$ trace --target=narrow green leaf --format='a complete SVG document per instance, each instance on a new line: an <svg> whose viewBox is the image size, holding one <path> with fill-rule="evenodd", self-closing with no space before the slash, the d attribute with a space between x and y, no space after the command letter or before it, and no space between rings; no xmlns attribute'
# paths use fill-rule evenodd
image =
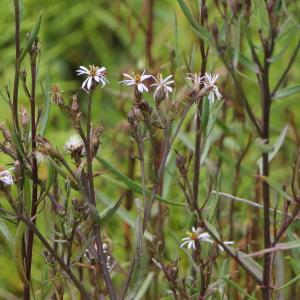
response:
<svg viewBox="0 0 300 300"><path fill-rule="evenodd" d="M107 224L115 214L119 208L122 202L124 197L122 196L115 204L109 207L104 211L100 214L101 221L100 222L101 226L102 226L101 228Z"/></svg>
<svg viewBox="0 0 300 300"><path fill-rule="evenodd" d="M191 12L186 4L184 0L177 0L177 1L181 8L185 16L189 22L192 26L198 36L202 39L206 41L210 41L211 40L211 36L210 32L203 27L199 24L197 22L193 16Z"/></svg>
<svg viewBox="0 0 300 300"><path fill-rule="evenodd" d="M298 85L296 85L280 89L276 92L272 99L277 99L286 97L291 96L295 94L296 94L300 93L300 84Z"/></svg>
<svg viewBox="0 0 300 300"><path fill-rule="evenodd" d="M147 276L142 285L140 289L134 299L137 300L143 299L143 297L147 291L150 286L155 273L154 272L150 272Z"/></svg>
<svg viewBox="0 0 300 300"><path fill-rule="evenodd" d="M26 224L21 221L18 226L16 232L14 241L13 246L13 260L16 266L17 272L19 276L19 277L24 284L29 284L28 280L26 276L23 262L22 249L23 236L26 228Z"/></svg>
<svg viewBox="0 0 300 300"><path fill-rule="evenodd" d="M12 239L13 241L12 235L9 230L5 223L1 220L0 221L0 239L4 242L8 249L11 249L12 243Z"/></svg>
<svg viewBox="0 0 300 300"><path fill-rule="evenodd" d="M48 67L48 71L46 79L45 90L43 91L44 93L44 98L45 98L43 115L42 116L39 125L38 134L41 136L43 136L46 128L49 117L50 110L51 104L51 99L50 95L48 91L50 90L50 78L49 74L50 72Z"/></svg>
<svg viewBox="0 0 300 300"><path fill-rule="evenodd" d="M135 228L135 222L133 218L129 213L128 211L121 207L116 211L116 213L123 221L127 223L130 227ZM101 201L102 203L106 205L111 206L114 204L114 200L113 200L108 196L100 192L96 192L97 200ZM154 240L153 239L150 233L146 230L144 235L146 239L147 239L150 241Z"/></svg>
<svg viewBox="0 0 300 300"><path fill-rule="evenodd" d="M28 39L25 44L24 48L22 50L19 59L20 64L24 58L29 51L33 43L36 39L39 32L42 19L43 13L44 12L41 12L39 17L35 25L32 30Z"/></svg>
<svg viewBox="0 0 300 300"><path fill-rule="evenodd" d="M256 138L254 142L257 147L261 152L265 153L269 153L273 151L274 151L274 147L271 145L266 143L266 140L264 140L260 138Z"/></svg>
<svg viewBox="0 0 300 300"><path fill-rule="evenodd" d="M223 280L227 282L227 283L231 285L235 288L241 293L248 298L252 300L256 300L256 298L250 295L243 289L237 284L233 281L230 279L226 277L222 277Z"/></svg>
<svg viewBox="0 0 300 300"><path fill-rule="evenodd" d="M107 161L100 157L96 156L96 159L108 170L114 175L129 188L136 192L137 193L142 195L142 189L141 185L140 185L125 175L118 170L112 165ZM176 206L185 206L185 204L171 201L164 199L161 196L157 195L154 197L159 201ZM146 189L146 194L148 197L151 196L151 191L147 190Z"/></svg>
<svg viewBox="0 0 300 300"><path fill-rule="evenodd" d="M135 243L135 260L133 272L128 294L129 294L125 299L134 299L140 290L146 277L147 272L148 260L148 256L145 244L142 227L143 217L143 210L139 199L136 199L136 202L138 214L136 222L135 231L136 238Z"/></svg>
<svg viewBox="0 0 300 300"><path fill-rule="evenodd" d="M288 132L288 125L286 125L282 130L279 136L276 141L271 147L269 152L268 159L269 162L275 157L283 143ZM262 173L262 165L263 161L262 160L262 156L257 162L258 165L261 173ZM264 145L266 146L270 146L271 145Z"/></svg>

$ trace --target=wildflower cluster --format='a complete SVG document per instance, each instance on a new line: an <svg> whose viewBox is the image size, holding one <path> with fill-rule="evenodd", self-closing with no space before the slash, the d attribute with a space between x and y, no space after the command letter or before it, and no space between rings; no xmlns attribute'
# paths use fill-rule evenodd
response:
<svg viewBox="0 0 300 300"><path fill-rule="evenodd" d="M139 96L143 93L149 92L149 87L155 87L154 95L154 99L159 102L165 98L169 98L169 93L172 93L174 84L173 75L169 75L164 78L161 73L155 76L148 74L147 75L145 70L141 73L133 73L131 76L127 73L122 73L125 79L119 82L127 86L135 86L136 92ZM205 88L207 92L208 98L212 103L215 101L215 96L219 101L222 96L216 85L219 75L217 74L211 74L207 73L203 76L197 73L188 73L186 77L187 79L192 81L193 85L193 89ZM94 88L97 84L101 84L103 88L108 83L109 83L106 77L106 68L90 65L89 68L82 66L76 71L78 75L87 75L81 86L84 90L88 92ZM155 83L149 84L146 82L151 80ZM53 98L57 98L54 94Z"/></svg>

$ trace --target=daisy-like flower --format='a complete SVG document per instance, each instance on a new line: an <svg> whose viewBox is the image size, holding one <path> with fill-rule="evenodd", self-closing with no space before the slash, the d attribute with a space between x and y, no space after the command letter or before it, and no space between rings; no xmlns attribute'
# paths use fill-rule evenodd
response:
<svg viewBox="0 0 300 300"><path fill-rule="evenodd" d="M11 168L7 170L5 170L0 172L0 181L6 185L13 185L14 182L13 177L11 173L11 171L15 168Z"/></svg>
<svg viewBox="0 0 300 300"><path fill-rule="evenodd" d="M222 96L218 89L218 88L215 84L219 77L219 74L213 74L205 73L205 75L201 77L201 74L197 73L188 73L186 78L194 83L193 84L193 89L195 89L199 88L201 84L207 89L209 101L213 103L215 101L215 97L219 100L220 100Z"/></svg>
<svg viewBox="0 0 300 300"><path fill-rule="evenodd" d="M148 88L146 86L143 82L145 80L154 76L145 74L145 69L142 74L137 73L133 73L133 76L130 75L126 73L123 73L123 76L127 78L129 78L124 80L119 82L119 83L123 83L128 86L135 85L137 89L140 93L147 92L148 92Z"/></svg>
<svg viewBox="0 0 300 300"><path fill-rule="evenodd" d="M100 67L100 68L97 66L91 65L90 64L89 69L83 66L81 66L77 71L76 69L77 75L86 75L87 77L84 81L81 86L85 91L89 91L93 86L93 82L95 84L100 84L100 82L103 88L108 82L106 78L106 68L104 67Z"/></svg>
<svg viewBox="0 0 300 300"><path fill-rule="evenodd" d="M150 86L155 86L156 88L154 94L154 98L164 99L165 94L168 99L169 93L173 92L172 91L172 87L170 85L175 81L170 79L174 76L172 75L170 75L165 78L164 79L160 73L157 77L153 77L156 82Z"/></svg>
<svg viewBox="0 0 300 300"><path fill-rule="evenodd" d="M202 232L201 234L201 230L200 228L194 229L196 228L192 227L192 231L186 231L187 237L183 238L180 246L181 248L187 245L189 250L191 248L194 250L196 250L196 242L201 240L206 242L213 243L213 241L209 239L210 235L206 232Z"/></svg>
<svg viewBox="0 0 300 300"><path fill-rule="evenodd" d="M69 152L73 153L75 151L82 150L84 146L83 142L80 136L76 135L74 135L69 138L69 139L65 144L64 148Z"/></svg>
<svg viewBox="0 0 300 300"><path fill-rule="evenodd" d="M208 90L209 91L208 98L212 103L215 101L215 97L219 100L220 100L222 96L218 89L218 88L215 83L218 80L219 74L212 74L206 73L204 77L203 85L204 83L204 85Z"/></svg>
<svg viewBox="0 0 300 300"><path fill-rule="evenodd" d="M199 242L202 241L212 243L214 243L209 234L210 233L205 232L201 232L201 228L194 229L196 228L192 227L192 232L188 231L187 232L187 237L183 238L180 246L181 248L187 245L189 250L191 248L194 250L196 250L196 242L199 241ZM223 244L228 245L230 245L234 243L235 242L229 241L225 241L227 242L223 242ZM223 247L220 245L218 245L218 248L222 251L224 251Z"/></svg>

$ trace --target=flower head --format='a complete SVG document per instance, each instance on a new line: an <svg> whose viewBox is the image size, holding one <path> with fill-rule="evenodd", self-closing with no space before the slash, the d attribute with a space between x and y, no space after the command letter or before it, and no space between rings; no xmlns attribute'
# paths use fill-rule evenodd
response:
<svg viewBox="0 0 300 300"><path fill-rule="evenodd" d="M194 229L196 228L192 227L192 231L186 231L187 237L183 238L180 246L181 248L185 246L186 245L188 245L188 249L193 248L191 249L196 250L196 245L197 241L201 241L202 240L208 242L213 243L213 241L209 239L209 234L206 232L202 232L201 234L201 230L200 228Z"/></svg>
<svg viewBox="0 0 300 300"><path fill-rule="evenodd" d="M87 77L82 84L82 88L87 91L91 90L91 89L94 85L102 83L102 87L104 87L108 81L106 78L106 68L104 67L100 67L100 68L97 66L91 65L90 64L89 69L83 66L81 66L77 71L76 69L77 75L87 75Z"/></svg>
<svg viewBox="0 0 300 300"><path fill-rule="evenodd" d="M202 85L207 89L209 101L213 103L215 100L215 96L219 100L220 100L222 96L218 89L218 88L215 83L218 80L219 74L211 74L207 73L206 72L204 76L200 76L202 75L198 73L188 73L186 78L194 83L193 84L193 89L198 89Z"/></svg>
<svg viewBox="0 0 300 300"><path fill-rule="evenodd" d="M194 229L196 228L192 227L192 231L187 231L187 237L183 238L180 246L181 248L187 245L189 250L191 248L194 250L196 250L196 243L202 241L212 243L214 243L209 234L210 233L204 232L201 229L201 228ZM228 245L235 243L231 241L225 241L227 242L223 242L223 244ZM218 248L222 251L224 251L223 247L220 245L218 245Z"/></svg>
<svg viewBox="0 0 300 300"><path fill-rule="evenodd" d="M127 78L129 78L124 80L119 82L119 83L123 83L128 86L135 85L137 89L140 93L147 92L148 92L148 88L146 86L143 82L145 80L154 76L145 74L145 69L142 74L137 73L133 73L133 76L130 75L126 73L123 73L123 76Z"/></svg>
<svg viewBox="0 0 300 300"><path fill-rule="evenodd" d="M208 97L209 101L214 102L216 96L218 100L220 100L222 96L218 89L218 88L215 84L218 79L219 75L220 74L212 74L206 73L204 77L204 81L203 82L204 86L208 89L209 92Z"/></svg>
<svg viewBox="0 0 300 300"><path fill-rule="evenodd" d="M170 75L165 78L164 79L160 73L157 77L158 78L154 77L155 83L151 85L156 87L154 94L154 98L156 99L157 98L163 99L165 95L168 99L169 91L170 93L172 92L172 88L170 85L175 81L170 79L174 76L172 75Z"/></svg>
<svg viewBox="0 0 300 300"><path fill-rule="evenodd" d="M12 185L14 182L13 177L11 173L11 171L15 168L11 168L7 170L5 170L0 172L0 181L6 185Z"/></svg>

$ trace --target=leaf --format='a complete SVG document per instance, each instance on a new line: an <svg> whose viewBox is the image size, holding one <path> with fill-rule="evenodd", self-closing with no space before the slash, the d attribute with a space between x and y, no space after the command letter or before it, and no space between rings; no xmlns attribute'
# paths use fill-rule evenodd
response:
<svg viewBox="0 0 300 300"><path fill-rule="evenodd" d="M261 250L253 253L247 254L250 257L254 257L264 255L265 253L269 253L279 251L288 250L298 248L300 248L300 240L296 240L294 241L282 243L278 243L273 247Z"/></svg>
<svg viewBox="0 0 300 300"><path fill-rule="evenodd" d="M286 97L291 96L295 94L300 93L300 85L296 85L292 86L284 88L278 90L272 98L273 99L277 99Z"/></svg>
<svg viewBox="0 0 300 300"><path fill-rule="evenodd" d="M126 184L127 187L139 194L142 195L143 191L141 185L137 183L122 173L107 161L100 157L96 156L96 159L107 169L114 175L122 182ZM185 204L171 201L164 199L160 196L159 195L155 195L155 199L156 199L162 202L176 206L185 206ZM152 192L150 190L146 190L146 194L148 197L151 196Z"/></svg>
<svg viewBox="0 0 300 300"><path fill-rule="evenodd" d="M51 99L50 95L48 91L50 90L50 77L49 75L50 71L48 67L48 73L47 73L45 90L43 91L44 93L45 102L44 103L44 111L40 121L39 124L38 134L41 136L43 136L46 128L49 117L50 109L51 105Z"/></svg>
<svg viewBox="0 0 300 300"><path fill-rule="evenodd" d="M42 19L43 13L44 12L41 12L39 17L35 25L32 30L28 39L26 42L24 47L21 52L19 59L19 62L20 64L30 49L33 43L36 39L39 32Z"/></svg>
<svg viewBox="0 0 300 300"><path fill-rule="evenodd" d="M227 277L222 277L223 280L234 287L235 288L241 293L248 298L252 300L256 300L256 298L250 295L236 283Z"/></svg>
<svg viewBox="0 0 300 300"><path fill-rule="evenodd" d="M134 266L132 274L132 277L129 289L129 294L125 299L135 299L136 295L137 295L143 284L144 278L146 277L148 266L148 257L144 239L142 227L143 219L143 210L139 199L137 199L136 202L138 214L136 222L135 231L136 238L135 243L135 253Z"/></svg>
<svg viewBox="0 0 300 300"><path fill-rule="evenodd" d="M118 201L113 205L109 207L104 211L100 214L101 221L100 222L101 226L105 226L111 219L115 214L119 208L123 200L124 196L123 194Z"/></svg>
<svg viewBox="0 0 300 300"><path fill-rule="evenodd" d="M134 300L138 300L143 299L143 297L147 291L151 283L155 273L154 272L150 272L147 276L142 285L140 289L134 299Z"/></svg>
<svg viewBox="0 0 300 300"><path fill-rule="evenodd" d="M211 40L211 36L209 31L199 24L197 22L194 18L191 12L186 4L184 0L177 0L177 1L181 8L185 16L189 22L192 26L198 36L202 39L206 41L210 41Z"/></svg>
<svg viewBox="0 0 300 300"><path fill-rule="evenodd" d="M25 222L24 224L21 220L17 228L14 240L13 247L13 260L16 266L17 272L22 282L27 285L29 284L28 280L26 276L23 262L22 249L23 237L26 227Z"/></svg>
<svg viewBox="0 0 300 300"><path fill-rule="evenodd" d="M133 218L129 213L128 211L121 207L115 213L125 222L130 226L133 228L135 228L135 222ZM96 191L96 195L98 200L99 200L106 205L108 205L110 206L114 204L114 201L108 196L100 192ZM144 234L145 238L151 241L153 240L152 235L146 230Z"/></svg>
<svg viewBox="0 0 300 300"><path fill-rule="evenodd" d="M237 251L237 253L236 254L243 263L253 274L256 278L262 282L263 276L263 268L252 258L248 256L248 255L241 251Z"/></svg>
<svg viewBox="0 0 300 300"><path fill-rule="evenodd" d="M257 147L260 151L264 153L268 153L274 151L274 147L271 145L267 143L266 144L266 140L264 140L261 138L256 138L254 142Z"/></svg>
<svg viewBox="0 0 300 300"><path fill-rule="evenodd" d="M288 125L286 125L282 130L280 134L275 143L271 146L272 150L271 151L267 151L269 152L268 159L269 162L273 159L278 152L283 143L288 132ZM260 170L260 173L262 173L262 163L263 165L262 156L257 162L258 165ZM268 146L270 146L269 144Z"/></svg>
<svg viewBox="0 0 300 300"><path fill-rule="evenodd" d="M205 130L209 120L209 101L206 96L205 98L204 96L202 106L201 124L201 130L203 131Z"/></svg>
<svg viewBox="0 0 300 300"><path fill-rule="evenodd" d="M11 249L12 244L12 240L13 240L12 236L8 228L5 223L1 220L0 221L0 239L4 242L8 249Z"/></svg>

